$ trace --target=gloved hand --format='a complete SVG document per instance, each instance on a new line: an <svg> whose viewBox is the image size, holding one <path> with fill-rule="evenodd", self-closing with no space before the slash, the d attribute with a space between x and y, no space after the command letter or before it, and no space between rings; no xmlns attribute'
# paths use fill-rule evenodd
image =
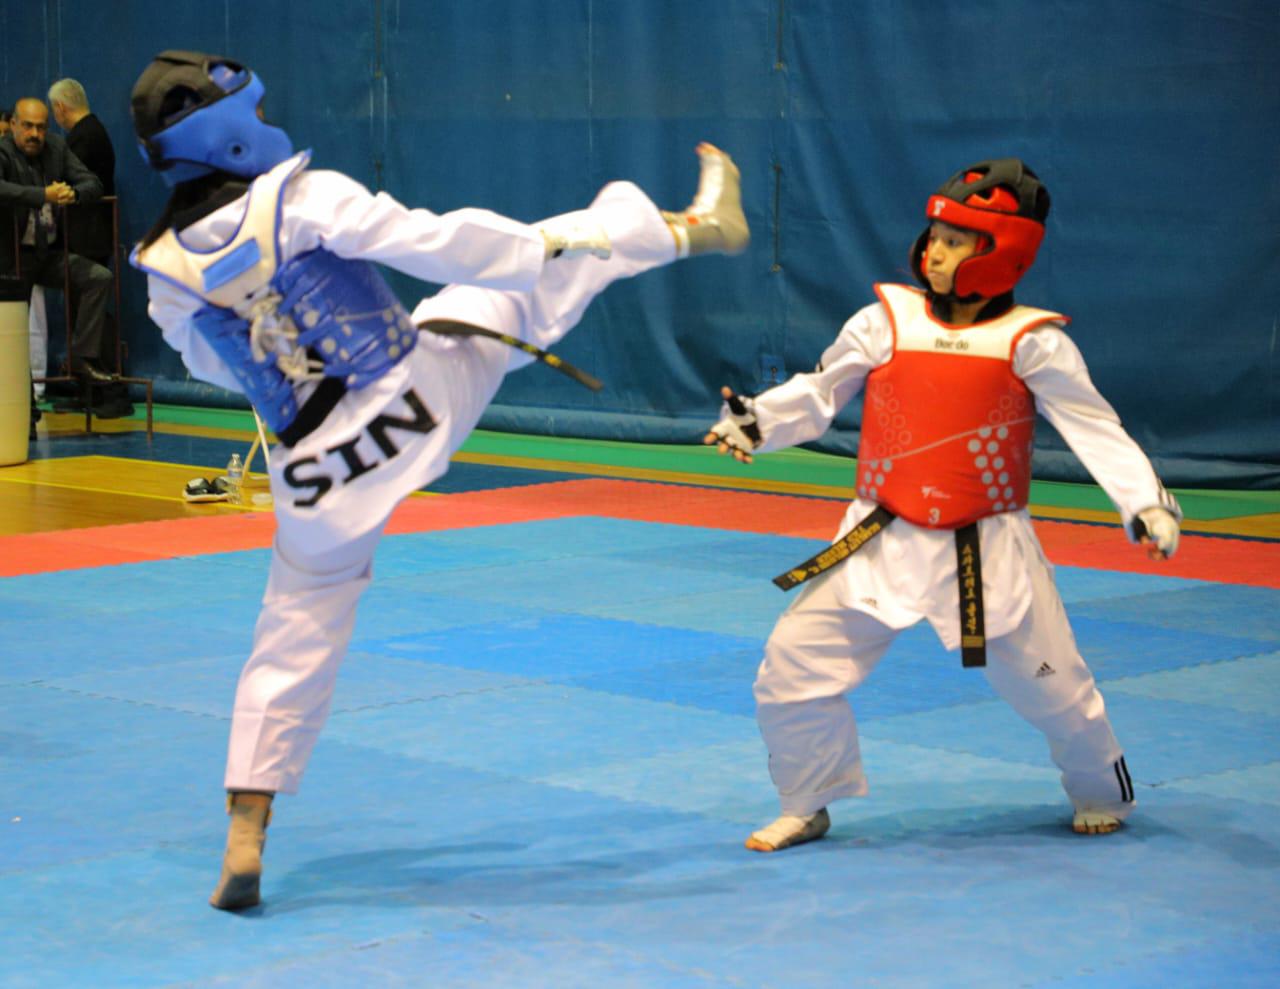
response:
<svg viewBox="0 0 1280 989"><path fill-rule="evenodd" d="M751 406L752 400L748 397L739 396L726 386L720 390L726 404L721 420L715 424L704 438L704 444L717 444L720 454L731 453L741 463L752 463L751 451L760 445L762 438L758 423Z"/></svg>
<svg viewBox="0 0 1280 989"><path fill-rule="evenodd" d="M601 259L609 258L612 251L610 238L600 223L584 211L549 218L538 225L546 246L545 258L570 258L588 254Z"/></svg>
<svg viewBox="0 0 1280 989"><path fill-rule="evenodd" d="M1150 507L1139 512L1132 524L1134 532L1139 542L1146 546L1148 555L1154 560L1162 560L1173 556L1177 549L1179 540L1179 525L1172 513L1161 507Z"/></svg>

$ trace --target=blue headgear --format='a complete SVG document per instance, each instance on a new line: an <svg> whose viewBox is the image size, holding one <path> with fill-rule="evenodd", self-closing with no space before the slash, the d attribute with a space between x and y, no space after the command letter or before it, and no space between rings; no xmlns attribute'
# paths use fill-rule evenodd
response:
<svg viewBox="0 0 1280 989"><path fill-rule="evenodd" d="M135 83L131 97L131 111L141 154L150 167L160 172L167 183L173 185L221 170L250 180L293 155L292 141L282 129L266 124L257 114L264 92L263 84L251 71L231 59L202 53L172 50L159 53Z"/></svg>

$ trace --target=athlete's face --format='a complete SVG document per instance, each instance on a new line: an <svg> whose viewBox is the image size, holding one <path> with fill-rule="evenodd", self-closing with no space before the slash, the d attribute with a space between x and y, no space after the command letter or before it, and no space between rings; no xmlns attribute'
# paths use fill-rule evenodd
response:
<svg viewBox="0 0 1280 989"><path fill-rule="evenodd" d="M958 228L935 220L931 227L922 263L931 288L937 294L944 295L952 291L956 269L961 262L978 252L980 234Z"/></svg>

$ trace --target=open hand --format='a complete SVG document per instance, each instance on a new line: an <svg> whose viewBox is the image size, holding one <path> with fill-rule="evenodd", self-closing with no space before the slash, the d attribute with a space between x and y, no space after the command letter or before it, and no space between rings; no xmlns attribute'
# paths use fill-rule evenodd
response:
<svg viewBox="0 0 1280 989"><path fill-rule="evenodd" d="M708 431L703 441L706 445L716 445L720 454L730 453L741 463L748 464L752 462L751 451L761 444L762 438L756 417L749 404L750 400L738 395L727 385L720 390L727 407L727 414Z"/></svg>

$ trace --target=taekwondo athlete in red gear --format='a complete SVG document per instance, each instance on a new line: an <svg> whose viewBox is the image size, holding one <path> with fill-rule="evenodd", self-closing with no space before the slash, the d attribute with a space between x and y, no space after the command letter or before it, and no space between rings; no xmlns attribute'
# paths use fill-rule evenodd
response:
<svg viewBox="0 0 1280 989"><path fill-rule="evenodd" d="M1155 559L1175 552L1182 513L1114 412L1092 384L1081 354L1064 331L1067 317L1014 303L1013 290L1039 250L1050 203L1048 192L1031 170L1015 158L982 162L954 175L926 204L927 226L912 249L912 272L924 287L877 284L879 300L850 318L812 373L800 374L752 399L722 389L727 406L704 441L741 460L818 438L861 388L865 393L855 492L832 550L774 579L782 588L804 585L774 627L754 687L758 716L782 816L746 839L748 849L773 851L822 837L830 827L829 803L867 793L854 715L846 695L864 681L900 631L926 618L948 650L961 648L966 666L980 666L994 690L1045 736L1074 811L1073 830L1092 835L1116 830L1134 807L1133 786L1101 696L1078 649L1027 509L1035 413L1049 419L1116 505L1131 540L1143 542Z"/></svg>
<svg viewBox="0 0 1280 989"><path fill-rule="evenodd" d="M262 851L274 793L295 793L330 706L335 679L352 633L357 601L370 580L373 552L392 509L407 495L441 476L508 372L533 358L494 339L420 332L418 326L481 328L539 348L550 347L576 324L592 299L612 282L693 254L742 252L750 238L740 205L738 171L728 156L709 144L699 145L700 181L694 204L681 213L662 213L634 184L610 182L587 209L528 226L484 210L466 209L442 215L407 207L336 172L310 169L284 131L265 122L259 110L264 88L254 73L230 58L172 50L158 55L133 88L132 110L142 156L175 188L164 213L130 259L148 274L149 313L195 377L244 393L280 440L269 461L277 527L270 574L249 660L239 676L225 778L231 820L221 876L210 903L232 911L259 903ZM371 261L450 286L406 313Z"/></svg>

